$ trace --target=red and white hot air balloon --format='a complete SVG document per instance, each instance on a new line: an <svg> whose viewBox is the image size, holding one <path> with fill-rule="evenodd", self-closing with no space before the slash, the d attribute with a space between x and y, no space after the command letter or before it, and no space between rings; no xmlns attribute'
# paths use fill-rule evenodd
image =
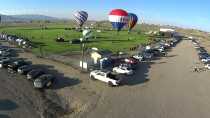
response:
<svg viewBox="0 0 210 118"><path fill-rule="evenodd" d="M113 28L117 30L118 31L120 31L128 22L128 14L125 10L119 9L116 9L112 10L109 14L109 20L112 24Z"/></svg>

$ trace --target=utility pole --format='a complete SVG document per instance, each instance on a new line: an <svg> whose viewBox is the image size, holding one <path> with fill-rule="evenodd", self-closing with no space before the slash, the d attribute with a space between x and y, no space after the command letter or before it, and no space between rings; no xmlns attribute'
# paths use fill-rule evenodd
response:
<svg viewBox="0 0 210 118"><path fill-rule="evenodd" d="M2 16L0 14L0 25L2 22Z"/></svg>
<svg viewBox="0 0 210 118"><path fill-rule="evenodd" d="M85 44L83 40L82 43L82 71L84 68L84 64L83 66L84 62L85 50Z"/></svg>

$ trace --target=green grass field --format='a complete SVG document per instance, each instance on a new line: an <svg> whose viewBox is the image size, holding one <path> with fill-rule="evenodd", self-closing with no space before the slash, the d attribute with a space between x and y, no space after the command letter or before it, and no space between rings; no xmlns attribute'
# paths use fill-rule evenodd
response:
<svg viewBox="0 0 210 118"><path fill-rule="evenodd" d="M82 33L72 30L66 30L64 29L65 25L52 24L48 25L48 29L43 30L38 26L29 25L19 26L12 26L8 27L0 28L0 32L4 31L10 34L15 34L22 37L27 38L37 45L42 45L43 50L48 53L62 53L72 51L80 51L81 49L79 44L69 44L69 40L82 37ZM149 43L149 39L146 35L137 33L138 32L131 32L129 35L127 31L120 31L118 35L116 31L103 31L99 33L93 30L93 36L97 38L90 39L90 43L87 43L87 47L91 48L92 47L96 47L100 49L108 49L114 52L119 51L126 51L135 46L139 44L144 44ZM62 37L67 41L63 43L59 43L54 40L58 37ZM33 52L37 53L39 52L39 48L35 48L34 47Z"/></svg>

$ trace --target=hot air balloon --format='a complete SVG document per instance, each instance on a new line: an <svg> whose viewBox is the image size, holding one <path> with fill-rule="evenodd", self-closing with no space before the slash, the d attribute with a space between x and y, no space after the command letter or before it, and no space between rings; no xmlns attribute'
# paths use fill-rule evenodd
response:
<svg viewBox="0 0 210 118"><path fill-rule="evenodd" d="M132 13L128 13L128 24L129 32L134 28L138 21L138 19L137 15Z"/></svg>
<svg viewBox="0 0 210 118"><path fill-rule="evenodd" d="M87 21L88 17L88 13L84 11L78 11L73 14L74 18L74 19L81 28L86 21Z"/></svg>
<svg viewBox="0 0 210 118"><path fill-rule="evenodd" d="M90 30L84 30L83 33L83 37L86 39L90 38L92 35L92 31Z"/></svg>
<svg viewBox="0 0 210 118"><path fill-rule="evenodd" d="M112 24L113 28L117 30L118 31L119 31L127 24L128 20L128 14L125 10L119 9L115 9L111 11L109 15L109 20Z"/></svg>

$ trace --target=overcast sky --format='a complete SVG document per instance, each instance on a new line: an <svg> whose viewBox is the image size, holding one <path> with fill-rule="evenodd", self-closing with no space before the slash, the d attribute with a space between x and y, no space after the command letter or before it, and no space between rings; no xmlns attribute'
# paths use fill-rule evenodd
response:
<svg viewBox="0 0 210 118"><path fill-rule="evenodd" d="M16 14L39 14L53 16L63 18L72 18L73 11L82 10L86 10L89 14L89 19L100 20L108 20L108 14L112 9L119 8L126 10L130 12L136 13L141 21L148 23L165 24L175 25L185 27L202 29L203 30L210 31L210 0L2 0L0 4L0 13L3 14L13 15Z"/></svg>

